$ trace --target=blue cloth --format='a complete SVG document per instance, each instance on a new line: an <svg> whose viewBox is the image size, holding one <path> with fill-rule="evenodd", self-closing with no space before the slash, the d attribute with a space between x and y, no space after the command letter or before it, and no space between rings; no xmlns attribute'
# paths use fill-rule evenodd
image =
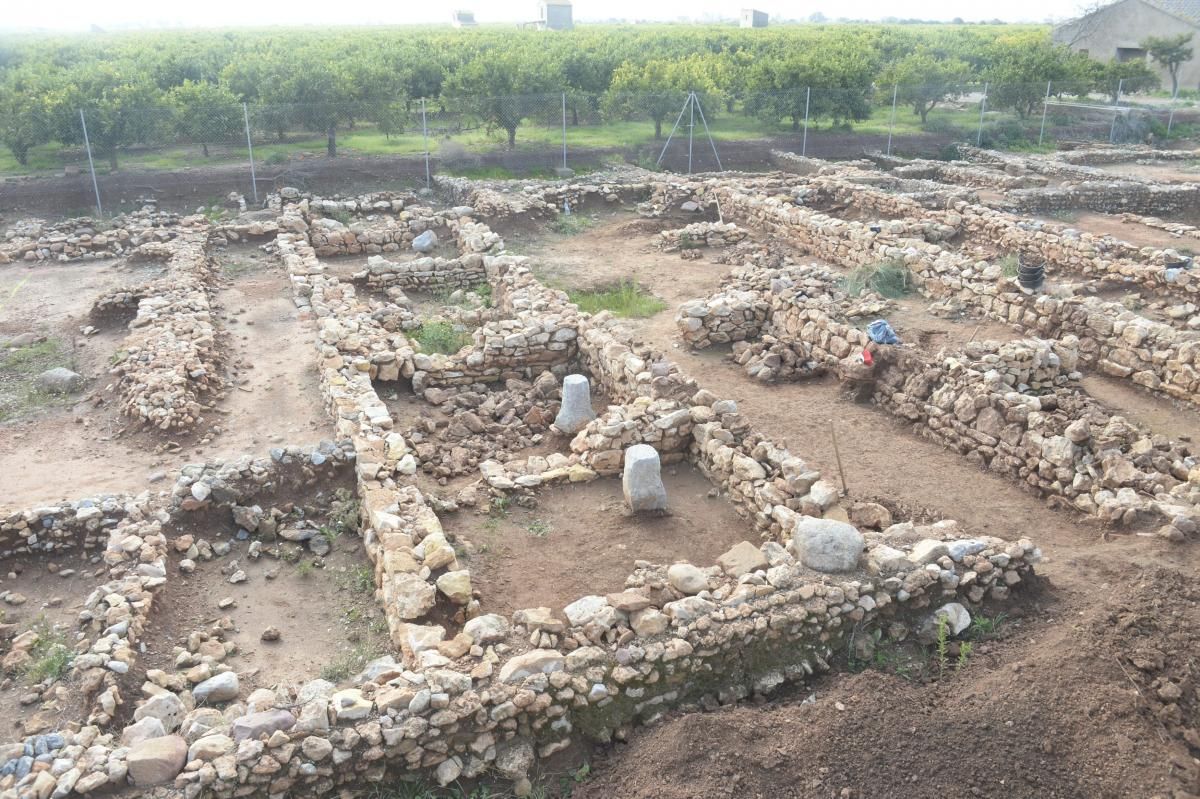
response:
<svg viewBox="0 0 1200 799"><path fill-rule="evenodd" d="M872 341L879 344L896 345L901 343L894 331L887 321L879 319L871 323L867 328L867 332Z"/></svg>

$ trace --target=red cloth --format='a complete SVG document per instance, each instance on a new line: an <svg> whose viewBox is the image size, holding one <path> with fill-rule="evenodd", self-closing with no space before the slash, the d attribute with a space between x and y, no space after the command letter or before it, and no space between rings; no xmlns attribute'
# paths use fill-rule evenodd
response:
<svg viewBox="0 0 1200 799"><path fill-rule="evenodd" d="M862 357L865 364L869 366L873 366L873 356L867 348L862 351Z"/></svg>

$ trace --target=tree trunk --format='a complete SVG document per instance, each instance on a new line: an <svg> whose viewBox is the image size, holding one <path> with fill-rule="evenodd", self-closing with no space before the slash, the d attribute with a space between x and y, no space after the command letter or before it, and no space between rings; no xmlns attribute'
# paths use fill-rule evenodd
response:
<svg viewBox="0 0 1200 799"><path fill-rule="evenodd" d="M654 119L655 129L655 139L662 139L662 122L661 118Z"/></svg>
<svg viewBox="0 0 1200 799"><path fill-rule="evenodd" d="M15 158L21 166L27 166L28 162L28 145L20 144L15 145L10 145Z"/></svg>
<svg viewBox="0 0 1200 799"><path fill-rule="evenodd" d="M579 125L579 121L578 106L572 105L570 111L571 109L571 125L576 127Z"/></svg>
<svg viewBox="0 0 1200 799"><path fill-rule="evenodd" d="M1172 82L1172 98L1177 97L1178 87L1178 69L1177 68L1169 70Z"/></svg>
<svg viewBox="0 0 1200 799"><path fill-rule="evenodd" d="M800 128L800 123L801 117L797 114L792 114L792 132L799 132Z"/></svg>
<svg viewBox="0 0 1200 799"><path fill-rule="evenodd" d="M517 129L516 126L506 128L508 137L508 149L511 150L515 148L515 138Z"/></svg>
<svg viewBox="0 0 1200 799"><path fill-rule="evenodd" d="M114 145L108 152L108 157L110 168L110 172L116 172L118 169L118 156L117 149Z"/></svg>
<svg viewBox="0 0 1200 799"><path fill-rule="evenodd" d="M330 125L327 130L327 156L331 158L337 157L336 125Z"/></svg>
<svg viewBox="0 0 1200 799"><path fill-rule="evenodd" d="M918 112L920 116L922 125L926 123L928 114L931 109L932 111L932 106L928 107L927 108L923 103L920 107Z"/></svg>
<svg viewBox="0 0 1200 799"><path fill-rule="evenodd" d="M207 143L202 142L202 151L203 157L208 158L209 156L209 151Z"/></svg>

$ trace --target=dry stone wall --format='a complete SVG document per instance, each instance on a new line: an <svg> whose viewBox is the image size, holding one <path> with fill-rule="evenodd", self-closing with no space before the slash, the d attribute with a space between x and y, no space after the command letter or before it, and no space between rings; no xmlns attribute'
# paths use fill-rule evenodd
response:
<svg viewBox="0 0 1200 799"><path fill-rule="evenodd" d="M191 428L203 417L202 395L222 386L217 364L219 356L209 294L214 267L206 252L207 234L202 218L189 218L182 221L178 236L167 242L142 245L133 255L164 260L167 275L141 288L135 317L129 323L130 332L120 347L124 357L110 370L117 379L124 414L162 431Z"/></svg>
<svg viewBox="0 0 1200 799"><path fill-rule="evenodd" d="M25 262L46 261L64 262L124 256L147 242L167 242L176 235L175 227L181 222L179 215L158 211L148 207L140 211L115 217L105 225L85 216L48 225L39 220L27 220L16 225L6 231L0 244L0 265L20 260Z"/></svg>

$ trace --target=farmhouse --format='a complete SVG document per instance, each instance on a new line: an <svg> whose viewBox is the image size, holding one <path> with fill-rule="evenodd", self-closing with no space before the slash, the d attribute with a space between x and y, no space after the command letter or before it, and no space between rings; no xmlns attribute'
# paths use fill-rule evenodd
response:
<svg viewBox="0 0 1200 799"><path fill-rule="evenodd" d="M1057 26L1052 33L1054 41L1069 45L1073 50L1085 53L1096 59L1122 61L1145 60L1149 57L1140 44L1148 37L1164 37L1200 32L1200 0L1119 0L1080 17ZM1200 60L1194 59L1180 65L1179 82L1181 88L1197 88L1200 84ZM1160 69L1165 81L1168 77L1166 71Z"/></svg>
<svg viewBox="0 0 1200 799"><path fill-rule="evenodd" d="M766 12L753 9L743 9L741 13L741 18L740 27L745 28L763 28L767 27L769 18Z"/></svg>
<svg viewBox="0 0 1200 799"><path fill-rule="evenodd" d="M539 13L538 28L545 30L569 30L573 28L572 7L570 0L540 0L539 5Z"/></svg>

